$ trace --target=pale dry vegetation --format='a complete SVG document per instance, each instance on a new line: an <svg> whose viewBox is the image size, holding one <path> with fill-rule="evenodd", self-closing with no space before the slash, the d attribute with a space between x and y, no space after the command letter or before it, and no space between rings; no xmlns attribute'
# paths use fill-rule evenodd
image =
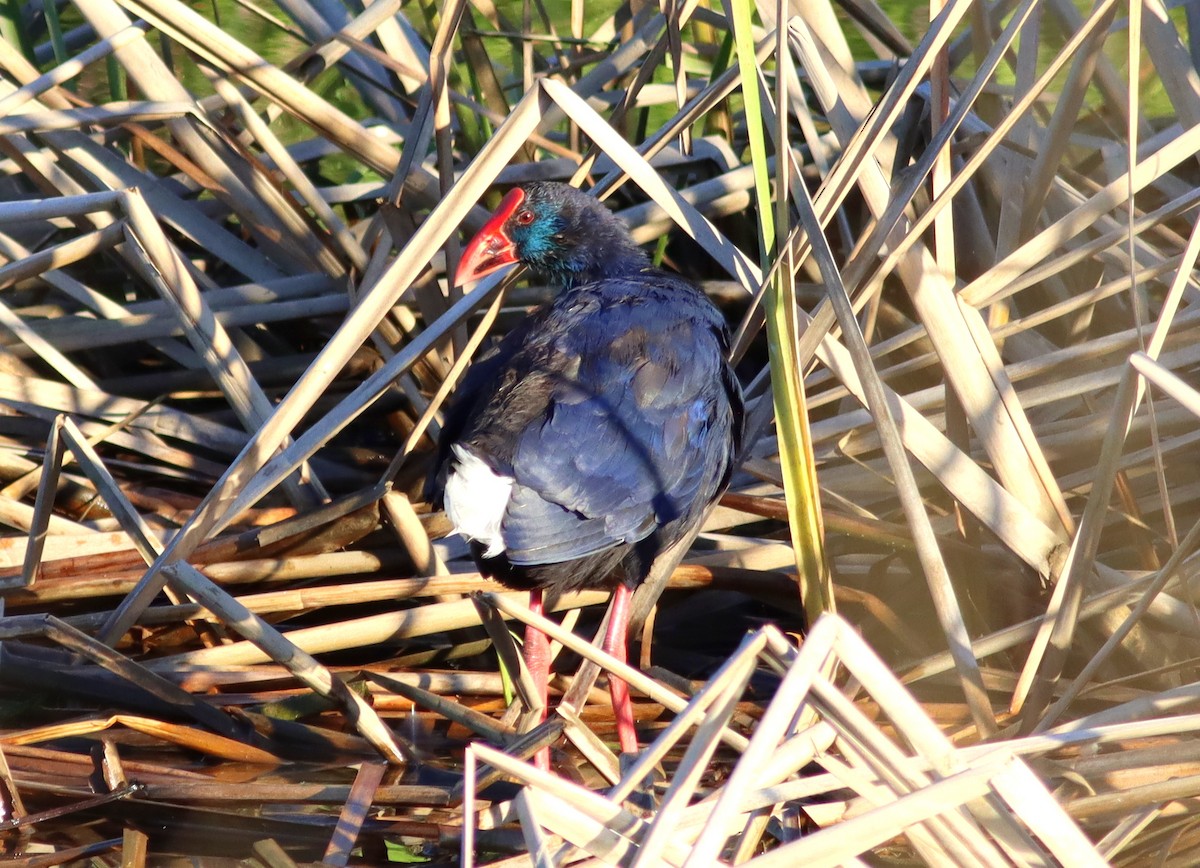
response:
<svg viewBox="0 0 1200 868"><path fill-rule="evenodd" d="M67 0L48 21L30 6L22 40L0 41L0 487L0 783L8 853L35 865L159 863L187 855L225 861L539 865L1192 865L1200 858L1196 574L1200 525L1197 421L1200 85L1184 15L1160 3L948 2L911 44L874 2L666 2L619 8L475 2L244 6L271 38L251 47L178 0ZM558 600L562 622L542 624L561 645L550 722L535 726L513 631L531 617L522 598L481 579L420 493L441 404L472 354L548 292L535 282L447 287L462 235L479 227L498 188L528 178L574 179L605 196L669 265L702 282L730 315L750 408L742 467L696 543L664 560L637 596L641 666L623 673L632 685L645 753L624 769L613 754L611 707L595 680L613 665L591 647L606 595L591 591ZM525 761L545 743L555 744L555 776Z"/></svg>

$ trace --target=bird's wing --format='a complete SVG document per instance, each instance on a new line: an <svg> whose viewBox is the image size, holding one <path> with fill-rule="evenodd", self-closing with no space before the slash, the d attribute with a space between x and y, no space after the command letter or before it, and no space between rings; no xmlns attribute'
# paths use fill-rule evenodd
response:
<svg viewBox="0 0 1200 868"><path fill-rule="evenodd" d="M437 446L437 455L425 484L425 499L432 503L441 499L447 469L454 445L462 441L479 412L498 391L505 371L511 367L514 359L526 345L529 333L536 330L548 314L548 309L539 309L530 314L499 342L476 358L466 372L445 408Z"/></svg>
<svg viewBox="0 0 1200 868"><path fill-rule="evenodd" d="M545 394L546 410L518 431L510 468L516 484L502 524L507 556L514 564L533 565L583 557L623 543L635 543L669 522L692 517L715 493L728 468L733 420L723 383L724 364L720 344L706 319L687 317L649 303L607 306L601 310L567 311L555 335L548 376L532 378Z"/></svg>

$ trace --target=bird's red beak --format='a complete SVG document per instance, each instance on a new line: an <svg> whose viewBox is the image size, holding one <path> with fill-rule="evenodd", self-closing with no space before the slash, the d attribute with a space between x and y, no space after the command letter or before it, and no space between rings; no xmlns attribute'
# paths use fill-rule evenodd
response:
<svg viewBox="0 0 1200 868"><path fill-rule="evenodd" d="M515 245L506 230L506 224L523 202L525 197L524 191L519 188L514 188L506 194L497 210L482 228L466 246L455 275L455 284L461 286L468 282L479 279L507 265L517 262Z"/></svg>

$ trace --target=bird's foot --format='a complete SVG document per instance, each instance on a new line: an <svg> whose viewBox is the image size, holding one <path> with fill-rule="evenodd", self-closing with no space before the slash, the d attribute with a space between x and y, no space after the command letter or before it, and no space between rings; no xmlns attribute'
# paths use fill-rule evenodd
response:
<svg viewBox="0 0 1200 868"><path fill-rule="evenodd" d="M634 787L625 800L625 806L634 813L645 817L653 814L659 809L663 787L666 783L666 777L661 765L655 765ZM623 752L619 756L619 765L622 780L626 777L640 758L640 754Z"/></svg>

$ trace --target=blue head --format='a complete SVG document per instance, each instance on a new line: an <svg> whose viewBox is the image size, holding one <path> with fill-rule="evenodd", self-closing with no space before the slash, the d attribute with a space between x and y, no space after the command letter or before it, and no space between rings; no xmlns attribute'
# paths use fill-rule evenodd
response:
<svg viewBox="0 0 1200 868"><path fill-rule="evenodd" d="M533 182L511 190L488 222L466 247L456 277L456 284L476 279L518 260L567 287L591 280L635 273L650 264L646 255L633 241L623 223L595 199L568 185L554 182Z"/></svg>

